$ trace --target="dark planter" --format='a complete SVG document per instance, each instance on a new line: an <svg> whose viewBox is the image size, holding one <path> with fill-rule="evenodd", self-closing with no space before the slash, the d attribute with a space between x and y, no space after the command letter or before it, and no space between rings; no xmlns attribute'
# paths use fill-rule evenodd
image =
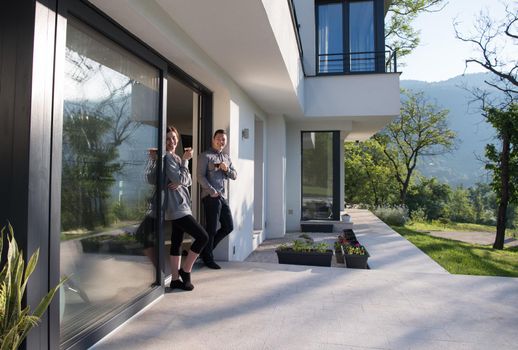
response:
<svg viewBox="0 0 518 350"><path fill-rule="evenodd" d="M278 258L279 264L305 265L314 266L325 266L330 267L333 254L333 250L328 250L325 252L296 252L292 250L278 250L276 251Z"/></svg>
<svg viewBox="0 0 518 350"><path fill-rule="evenodd" d="M343 254L345 262L347 268L351 268L366 269L368 268L367 263L367 261L370 255L369 256L368 251L366 255L348 254L346 254L344 251ZM342 250L343 252L343 248L342 246Z"/></svg>

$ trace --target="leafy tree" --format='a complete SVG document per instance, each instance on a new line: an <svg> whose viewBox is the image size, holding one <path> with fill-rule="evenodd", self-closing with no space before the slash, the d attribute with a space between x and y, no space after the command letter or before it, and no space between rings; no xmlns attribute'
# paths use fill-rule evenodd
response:
<svg viewBox="0 0 518 350"><path fill-rule="evenodd" d="M422 92L403 91L403 98L400 117L394 121L373 137L379 142L386 145L384 152L390 162L393 174L399 186L399 203L404 205L411 179L416 167L418 159L422 156L431 156L444 154L454 149L456 133L449 129L447 123L448 110L441 110L435 104L429 103Z"/></svg>
<svg viewBox="0 0 518 350"><path fill-rule="evenodd" d="M385 39L386 45L393 53L397 52L398 58L408 55L414 49L419 45L419 32L412 27L412 23L420 13L427 12L436 12L442 10L446 4L446 0L393 0L388 8L385 26Z"/></svg>
<svg viewBox="0 0 518 350"><path fill-rule="evenodd" d="M451 189L449 185L441 182L434 177L430 178L419 176L417 180L409 189L406 201L406 204L411 213L416 211L422 209L427 220L432 220L447 216L447 212L445 210L450 199Z"/></svg>
<svg viewBox="0 0 518 350"><path fill-rule="evenodd" d="M110 190L115 181L113 174L121 170L122 166L116 161L119 155L117 150L117 146L108 136L113 129L113 123L111 118L101 115L90 115L79 110L74 113L68 114L64 121L63 132L64 136L63 145L63 162L62 205L63 219L62 225L65 230L77 227L84 227L91 229L100 225L105 226L109 225L109 220L106 216L107 206Z"/></svg>
<svg viewBox="0 0 518 350"><path fill-rule="evenodd" d="M507 215L509 203L518 203L518 104L514 103L507 110L503 110L495 108L486 108L486 118L496 130L500 143L500 151L495 144L486 144L486 158L490 161L486 165L486 169L490 170L493 176L492 182L492 186L498 198L497 227L495 241L492 248L499 249L503 249L505 237L505 230L507 226Z"/></svg>
<svg viewBox="0 0 518 350"><path fill-rule="evenodd" d="M354 143L348 142L344 144L345 189L345 198L347 203L361 204L372 206L391 205L397 203L397 184L391 174L391 166L383 151L384 146L374 139L370 139L360 143Z"/></svg>
<svg viewBox="0 0 518 350"><path fill-rule="evenodd" d="M475 223L493 225L495 224L496 208L496 196L492 189L490 184L484 183L476 183L474 186L468 189L469 193L469 198L474 210L474 217Z"/></svg>
<svg viewBox="0 0 518 350"><path fill-rule="evenodd" d="M476 55L466 60L466 65L473 64L480 66L493 73L494 78L486 81L487 85L495 91L500 92L503 97L503 102L490 101L489 92L482 90L476 90L472 91L475 98L481 101L484 114L487 120L496 130L500 145L500 152L495 144L486 145L486 157L490 162L485 166L493 175L492 186L498 198L497 226L495 241L493 245L494 249L503 249L507 222L508 204L516 201L517 173L516 162L516 139L518 132L516 121L518 89L518 58L515 52L518 42L518 8L516 3L508 4L505 9L506 15L502 20L496 20L483 11L478 18L474 29L475 33L464 34L459 31L458 24L455 24L456 36L459 40L471 44L475 49Z"/></svg>
<svg viewBox="0 0 518 350"><path fill-rule="evenodd" d="M450 219L455 222L474 222L475 216L473 207L469 199L469 191L461 186L458 186L451 194L450 199L448 205L448 210L450 214Z"/></svg>

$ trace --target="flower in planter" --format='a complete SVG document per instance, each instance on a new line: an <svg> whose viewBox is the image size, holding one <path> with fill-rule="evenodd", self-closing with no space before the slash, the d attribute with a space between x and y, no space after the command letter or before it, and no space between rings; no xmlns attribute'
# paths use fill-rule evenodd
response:
<svg viewBox="0 0 518 350"><path fill-rule="evenodd" d="M359 244L360 243L357 243L353 245L348 245L344 246L344 252L345 254L354 255L368 255L367 251L364 246Z"/></svg>

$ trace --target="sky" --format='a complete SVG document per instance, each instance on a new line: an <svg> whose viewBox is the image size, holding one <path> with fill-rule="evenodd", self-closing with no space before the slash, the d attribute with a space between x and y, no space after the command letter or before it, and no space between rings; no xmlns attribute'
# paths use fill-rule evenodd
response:
<svg viewBox="0 0 518 350"><path fill-rule="evenodd" d="M449 0L445 8L441 12L421 14L414 23L414 28L421 30L421 44L409 55L401 60L407 65L398 69L402 71L401 80L419 80L431 82L445 80L464 73L471 73L482 72L485 71L472 63L465 72L465 59L470 57L474 52L470 45L455 38L453 26L454 20L461 22L461 32L466 34L473 30L473 23L481 10L486 10L495 18L503 18L505 13L503 3L516 4L518 0Z"/></svg>

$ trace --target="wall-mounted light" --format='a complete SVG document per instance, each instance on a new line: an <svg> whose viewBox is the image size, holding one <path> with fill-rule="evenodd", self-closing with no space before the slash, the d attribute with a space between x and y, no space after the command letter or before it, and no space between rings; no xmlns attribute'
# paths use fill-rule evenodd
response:
<svg viewBox="0 0 518 350"><path fill-rule="evenodd" d="M242 128L242 134L241 132L242 139L248 139L249 137L249 130L248 128L244 128L243 130Z"/></svg>

